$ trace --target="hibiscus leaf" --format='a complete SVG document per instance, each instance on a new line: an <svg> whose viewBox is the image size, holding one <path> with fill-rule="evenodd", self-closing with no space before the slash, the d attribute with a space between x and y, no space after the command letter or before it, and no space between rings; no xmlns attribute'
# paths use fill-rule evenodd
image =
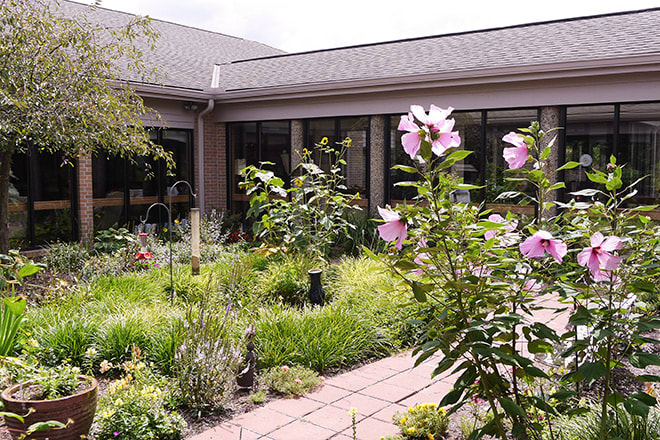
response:
<svg viewBox="0 0 660 440"><path fill-rule="evenodd" d="M400 170L407 173L413 174L418 173L418 172L417 168L409 166L403 165L396 165L391 168L393 169Z"/></svg>
<svg viewBox="0 0 660 440"><path fill-rule="evenodd" d="M413 282L412 287L413 293L415 297L415 299L419 302L427 302L427 296L425 291L422 285L417 282Z"/></svg>
<svg viewBox="0 0 660 440"><path fill-rule="evenodd" d="M565 164L557 169L556 171L559 171L571 169L578 167L580 164L579 162L571 161L570 161Z"/></svg>

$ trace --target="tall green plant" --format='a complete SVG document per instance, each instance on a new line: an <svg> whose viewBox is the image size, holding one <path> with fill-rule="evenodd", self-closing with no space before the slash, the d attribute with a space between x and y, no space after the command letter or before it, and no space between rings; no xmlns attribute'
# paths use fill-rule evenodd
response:
<svg viewBox="0 0 660 440"><path fill-rule="evenodd" d="M348 194L342 169L346 166L345 155L352 142L348 137L335 148L329 145L327 138L323 138L314 151L304 149L299 155L299 164L296 169L298 176L292 179L290 187L286 189L284 181L265 168L274 164L267 162L262 162L259 167L251 165L242 170L241 174L246 179L241 184L251 197L248 215L255 218L254 235L272 247L282 248L286 251L296 250L300 252L309 252L321 259L327 259L331 248L341 236L345 236L350 229L355 228L346 218L347 212L362 209L352 203L360 198L359 193L354 195Z"/></svg>
<svg viewBox="0 0 660 440"><path fill-rule="evenodd" d="M607 407L622 405L629 413L644 416L656 402L655 397L639 392L626 396L613 390L612 371L626 355L633 366L660 365L660 357L638 350L643 343L658 343L642 333L660 326L660 321L649 316L631 293L650 288L644 279L657 274L657 259L651 249L657 248L657 230L648 228L649 220L636 214L650 207L641 207L619 212L623 202L634 194L635 183L622 192L621 170L613 160L606 172L594 171L586 175L591 181L605 186L605 191L587 190L591 196L602 196L606 202L565 206L578 209L571 217L551 216L550 192L564 187L563 183L553 183L549 161L554 143L536 122L502 139L512 145L502 153L515 177L506 178L511 181L524 181L537 189L533 195L506 192L501 198L528 197L537 205L536 218L525 224L510 214L505 219L478 206L452 202L452 194L459 189L476 189L448 173L454 164L471 153L457 149L461 141L447 110L432 106L428 116L420 106L412 106L410 114L402 116L399 129L407 132L402 139L403 148L414 160L415 166L395 166L402 171L417 175L414 181L401 184L415 188L418 194L413 204L378 210L386 223L378 227L381 237L394 245L382 259L409 286L418 302L430 302L437 310L428 323L428 342L417 349L419 363L439 351L443 356L434 373L438 374L451 369L460 374L452 390L443 399L441 405L450 405L452 413L479 394L487 401L494 419L470 436L472 440L488 434L506 439L509 429L516 438L540 438L548 422L558 412L549 402L573 396L571 392L525 394L523 384L549 378L519 346L522 341L531 355L553 354L555 346L570 345L561 355L575 357L574 370L563 378L566 383L602 381L600 439L608 438ZM535 298L538 294L559 292L576 303L569 322L586 328L585 336L573 331L561 336L536 318L535 311L545 309ZM574 168L580 164L571 161L558 170ZM644 375L639 379L656 381L656 376ZM542 419L528 417L541 413Z"/></svg>

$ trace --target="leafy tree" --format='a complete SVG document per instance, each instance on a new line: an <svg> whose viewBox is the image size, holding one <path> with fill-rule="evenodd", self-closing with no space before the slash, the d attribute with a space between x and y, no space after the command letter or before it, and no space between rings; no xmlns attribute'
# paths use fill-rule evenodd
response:
<svg viewBox="0 0 660 440"><path fill-rule="evenodd" d="M8 215L8 193L12 158L18 153L26 152L32 148L40 152L61 152L69 165L77 157L104 150L120 156L149 155L157 159L164 159L170 168L173 164L171 155L151 142L140 118L155 113L146 107L130 85L128 79L155 83L156 72L146 68L138 43L143 42L152 47L157 36L149 25L148 19L135 17L118 27L109 27L89 20L89 12L73 17L64 16L56 2L41 0L0 0L0 252L6 252L9 246Z"/></svg>

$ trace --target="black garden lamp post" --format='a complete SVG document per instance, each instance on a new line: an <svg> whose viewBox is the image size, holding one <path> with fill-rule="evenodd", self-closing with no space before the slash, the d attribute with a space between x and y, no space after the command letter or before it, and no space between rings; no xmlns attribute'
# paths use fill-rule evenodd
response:
<svg viewBox="0 0 660 440"><path fill-rule="evenodd" d="M311 284L310 282L309 299L313 305L323 305L325 298L325 293L321 283L321 279L322 269L312 269L308 271L310 278Z"/></svg>

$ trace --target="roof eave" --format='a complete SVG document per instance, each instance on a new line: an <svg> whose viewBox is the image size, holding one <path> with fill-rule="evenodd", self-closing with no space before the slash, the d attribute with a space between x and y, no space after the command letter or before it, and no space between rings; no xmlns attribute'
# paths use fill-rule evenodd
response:
<svg viewBox="0 0 660 440"><path fill-rule="evenodd" d="M452 72L351 80L270 87L242 90L228 90L214 96L217 102L226 103L302 98L349 94L381 92L426 88L460 86L494 83L609 75L641 72L660 71L660 54L652 54L582 61L551 63L494 68L472 69Z"/></svg>

